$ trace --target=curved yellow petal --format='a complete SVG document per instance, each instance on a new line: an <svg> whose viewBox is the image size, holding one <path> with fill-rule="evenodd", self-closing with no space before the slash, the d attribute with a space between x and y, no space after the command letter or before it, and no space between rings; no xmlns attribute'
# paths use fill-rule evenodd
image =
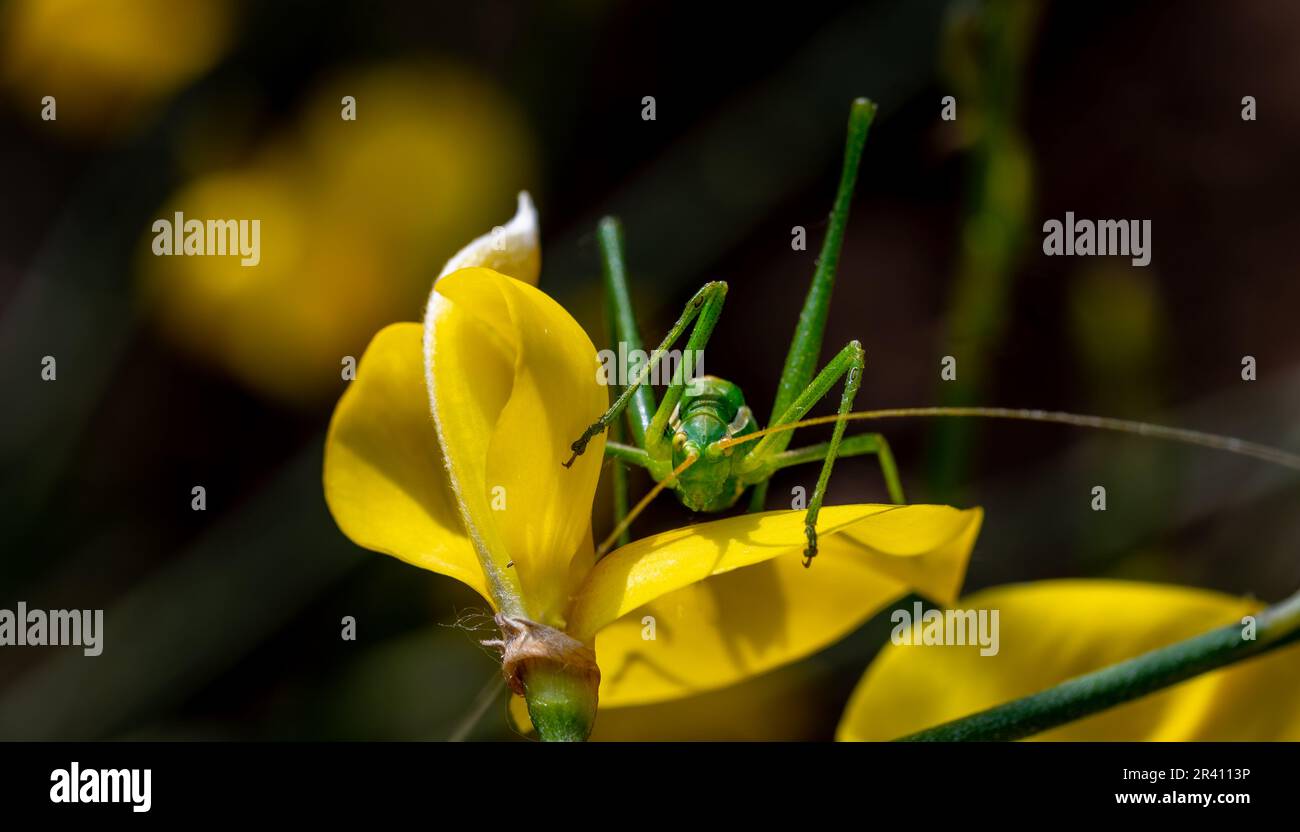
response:
<svg viewBox="0 0 1300 832"><path fill-rule="evenodd" d="M1260 608L1257 602L1202 590L1105 580L1067 580L994 588L962 600L961 609L999 609L999 653L981 657L978 647L926 647L888 646L871 665L853 695L837 732L841 740L888 740L936 725L1054 686L1062 681L1234 622ZM1300 740L1300 702L1293 693L1300 685L1300 647L1292 647L1181 683L1166 690L1039 735L1041 740Z"/></svg>
<svg viewBox="0 0 1300 832"><path fill-rule="evenodd" d="M389 326L375 336L361 359L355 378L341 398L331 421L325 446L324 485L326 501L341 530L358 545L395 556L417 566L458 579L488 598L482 570L462 527L455 500L449 488L424 389L420 324L402 323Z"/></svg>
<svg viewBox="0 0 1300 832"><path fill-rule="evenodd" d="M465 267L486 267L531 285L537 285L540 273L540 248L538 240L538 214L527 191L519 193L516 215L505 225L497 227L473 240L448 260L440 273L441 278Z"/></svg>
<svg viewBox="0 0 1300 832"><path fill-rule="evenodd" d="M497 591L517 597L529 618L560 627L572 593L592 562L590 513L603 456L604 438L596 439L570 469L563 467L571 443L607 408L608 392L599 382L596 350L587 335L565 310L537 289L488 269L468 267L439 279L430 298L425 327L426 380L440 442L448 460L448 471L470 537L492 570L487 581Z"/></svg>
<svg viewBox="0 0 1300 832"><path fill-rule="evenodd" d="M820 554L810 570L802 567L804 511L790 511L738 516L664 533L629 544L603 559L584 582L571 614L570 634L594 643L602 674L600 703L606 707L654 703L721 687L806 656L845 635L890 601L915 588L914 575L935 586L959 584L980 526L982 512L938 506L826 506L820 515Z"/></svg>

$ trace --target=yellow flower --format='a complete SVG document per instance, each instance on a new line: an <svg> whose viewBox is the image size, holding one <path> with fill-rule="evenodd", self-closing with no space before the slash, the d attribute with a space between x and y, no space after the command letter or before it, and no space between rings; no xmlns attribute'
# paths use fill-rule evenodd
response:
<svg viewBox="0 0 1300 832"><path fill-rule="evenodd" d="M42 114L42 98L52 96L56 102L55 119L46 122L56 129L112 133L131 125L153 105L211 68L226 50L230 37L232 11L224 0L132 0L128 2L104 2L100 0L13 0L3 11L0 27L0 77L21 97L23 111L35 118Z"/></svg>
<svg viewBox="0 0 1300 832"><path fill-rule="evenodd" d="M141 245L141 291L166 336L265 395L290 404L309 406L338 391L346 357L356 357L378 328L411 316L427 296L429 276L455 246L486 225L532 170L530 136L512 104L490 86L459 70L415 62L390 64L348 72L323 84L305 105L299 120L268 140L247 163L203 172L173 194L155 216L171 219L177 211L198 220L260 220L260 261L251 267L230 256L154 256L146 236ZM343 96L355 98L355 122L341 118Z"/></svg>
<svg viewBox="0 0 1300 832"><path fill-rule="evenodd" d="M963 600L962 609L999 610L999 649L996 655L982 657L979 646L888 646L872 663L851 698L837 733L840 740L891 740L1055 686L1064 681L1221 626L1239 623L1262 608L1258 602L1202 590L1106 580L1063 580L988 589ZM1300 654L1294 646L1189 680L1168 689L1038 735L1037 740L1173 741L1300 740L1300 703L1294 692L1300 685Z"/></svg>
<svg viewBox="0 0 1300 832"><path fill-rule="evenodd" d="M941 600L957 596L982 513L939 506L834 505L821 510L822 550L812 570L801 567L804 512L782 511L732 517L653 535L595 560L590 513L602 462L602 437L570 468L563 467L571 441L608 406L595 346L563 308L530 284L536 277L535 229L531 215L475 243L452 259L460 268L436 280L424 324L394 324L377 334L362 359L357 378L339 401L327 438L324 484L327 501L340 528L356 543L461 581L477 590L495 610L505 632L505 670L515 692L526 692L535 724L539 715L527 674L542 666L563 665L596 684L603 708L660 702L728 685L814 652L852 630L884 604L914 589ZM526 282L474 264L487 259L523 265Z"/></svg>

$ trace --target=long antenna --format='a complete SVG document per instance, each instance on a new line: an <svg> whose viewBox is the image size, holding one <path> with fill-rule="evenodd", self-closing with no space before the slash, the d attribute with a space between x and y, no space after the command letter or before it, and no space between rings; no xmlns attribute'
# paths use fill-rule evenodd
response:
<svg viewBox="0 0 1300 832"><path fill-rule="evenodd" d="M674 470L670 476L659 482L636 504L623 519L602 542L595 552L598 560L608 553L624 530L628 528L633 520L666 488L670 487L680 475L698 460L698 454L691 454Z"/></svg>
<svg viewBox="0 0 1300 832"><path fill-rule="evenodd" d="M769 434L841 421L857 421L920 417L969 417L1052 423L1125 433L1204 447L1257 459L1300 471L1300 455L1246 440L1199 431L1158 425L1136 421L1055 411L990 407L910 407L851 412L847 414L811 418L765 429L720 441L723 448L751 442Z"/></svg>

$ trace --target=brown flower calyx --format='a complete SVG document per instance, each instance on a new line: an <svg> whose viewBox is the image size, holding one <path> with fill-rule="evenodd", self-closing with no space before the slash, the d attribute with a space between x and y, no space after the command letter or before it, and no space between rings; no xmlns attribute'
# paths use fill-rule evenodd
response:
<svg viewBox="0 0 1300 832"><path fill-rule="evenodd" d="M594 650L560 630L525 618L498 613L493 618L503 634L501 639L484 641L483 645L498 647L502 652L502 673L510 689L519 696L525 696L524 678L531 666L548 665L561 669L568 675L584 679L593 691L599 688L600 674Z"/></svg>

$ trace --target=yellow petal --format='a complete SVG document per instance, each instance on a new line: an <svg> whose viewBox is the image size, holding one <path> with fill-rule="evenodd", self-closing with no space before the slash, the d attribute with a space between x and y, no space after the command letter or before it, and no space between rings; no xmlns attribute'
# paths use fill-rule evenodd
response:
<svg viewBox="0 0 1300 832"><path fill-rule="evenodd" d="M471 538L493 570L487 579L505 592L521 595L526 615L553 626L562 626L572 592L592 562L590 514L604 449L603 437L595 440L571 468L563 468L571 442L607 408L608 392L598 381L599 366L594 346L579 325L559 305L537 289L488 269L469 267L439 279L431 296L425 326L426 375L440 442L448 459L448 470Z"/></svg>
<svg viewBox="0 0 1300 832"><path fill-rule="evenodd" d="M479 266L489 268L531 285L537 285L540 272L540 254L537 213L528 192L519 192L516 215L505 225L498 227L474 240L449 259L440 273L440 278L463 268Z"/></svg>
<svg viewBox="0 0 1300 832"><path fill-rule="evenodd" d="M1201 590L1115 581L1065 580L997 588L977 593L962 601L961 609L999 609L999 653L981 657L978 647L888 646L871 665L849 703L837 734L843 740L889 740L1045 689L1068 679L1240 620L1261 607L1257 602ZM1039 735L1043 740L1300 740L1300 702L1294 692L1300 685L1300 648L1292 647L1193 679L1166 690Z"/></svg>
<svg viewBox="0 0 1300 832"><path fill-rule="evenodd" d="M804 511L792 511L738 516L664 533L632 543L604 558L588 577L574 606L569 632L589 642L593 637L602 674L601 705L607 707L652 703L721 687L806 656L849 633L885 604L922 584L944 588L959 585L982 518L979 508L965 511L942 506L858 506L824 507L820 517L820 554L810 570L802 567Z"/></svg>
<svg viewBox="0 0 1300 832"><path fill-rule="evenodd" d="M458 579L488 598L483 572L462 527L456 503L448 486L424 387L420 324L402 323L389 326L375 336L361 359L356 375L337 406L327 435L324 468L324 486L327 503L341 530L358 545L395 556L410 563Z"/></svg>

